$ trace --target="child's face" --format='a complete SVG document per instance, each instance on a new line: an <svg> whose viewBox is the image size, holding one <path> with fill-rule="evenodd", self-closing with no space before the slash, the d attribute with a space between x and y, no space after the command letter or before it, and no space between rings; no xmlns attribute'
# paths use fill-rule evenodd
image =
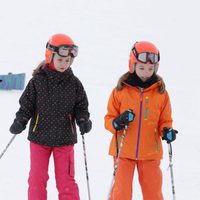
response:
<svg viewBox="0 0 200 200"><path fill-rule="evenodd" d="M56 71L63 72L69 68L70 67L71 59L72 59L71 56L63 57L60 56L56 53L54 56L54 61L53 59L55 69Z"/></svg>
<svg viewBox="0 0 200 200"><path fill-rule="evenodd" d="M155 66L152 64L136 64L136 70L135 68L137 76L144 82L148 80L153 74L155 69Z"/></svg>

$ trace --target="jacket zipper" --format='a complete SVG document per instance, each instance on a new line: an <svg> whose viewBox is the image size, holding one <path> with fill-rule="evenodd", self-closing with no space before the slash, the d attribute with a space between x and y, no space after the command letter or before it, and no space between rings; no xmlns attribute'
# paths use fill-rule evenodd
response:
<svg viewBox="0 0 200 200"><path fill-rule="evenodd" d="M157 129L155 128L154 132L155 136L156 148L156 152L158 152L158 146L157 133Z"/></svg>
<svg viewBox="0 0 200 200"><path fill-rule="evenodd" d="M70 125L72 132L73 135L74 133L74 128L72 122L72 115L73 114L69 113Z"/></svg>
<svg viewBox="0 0 200 200"><path fill-rule="evenodd" d="M36 120L33 128L33 132L35 132L39 121L39 112L36 117Z"/></svg>
<svg viewBox="0 0 200 200"><path fill-rule="evenodd" d="M143 100L143 88L140 88L140 104L139 117L138 130L137 139L136 148L135 159L138 160L138 156L139 148L140 138L141 126L142 114Z"/></svg>

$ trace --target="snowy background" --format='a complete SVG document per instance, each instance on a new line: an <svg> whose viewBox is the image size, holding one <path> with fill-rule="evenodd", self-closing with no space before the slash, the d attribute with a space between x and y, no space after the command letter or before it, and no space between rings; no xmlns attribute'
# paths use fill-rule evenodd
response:
<svg viewBox="0 0 200 200"><path fill-rule="evenodd" d="M164 79L170 94L173 110L174 128L180 130L177 139L173 144L173 158L176 196L178 200L200 199L200 155L200 148L199 141L200 137L199 122L200 104L199 81L200 71L199 58L200 34L199 21L200 17L199 10L200 4L198 0L170 0L166 1L158 0L83 0L56 0L36 0L32 1L24 0L8 1L1 1L0 12L0 39L1 43L0 54L0 74L26 72L26 84L31 77L32 70L44 59L45 44L51 35L57 33L65 33L71 36L80 49L79 54L72 66L74 73L80 78L86 89L90 103L91 118L93 122L93 130L85 137L92 199L99 200L106 200L113 172L112 163L112 158L107 155L111 134L104 129L104 117L109 96L119 77L128 70L128 58L130 49L136 41L149 40L156 44L161 53L161 59L159 73ZM0 161L0 200L27 200L27 181L29 170L29 143L26 138L27 130L17 137ZM21 95L22 91L0 91L0 154L12 136L8 130L19 107L18 100ZM76 179L79 185L81 200L88 200L81 136L78 143L75 147L76 171ZM170 172L168 168L168 146L164 144L165 155L161 165L163 172L163 191L165 200L172 199ZM49 170L50 179L48 183L48 200L57 200L57 191L55 186L53 162L51 158L51 164ZM140 187L135 172L134 183L134 200L142 200Z"/></svg>

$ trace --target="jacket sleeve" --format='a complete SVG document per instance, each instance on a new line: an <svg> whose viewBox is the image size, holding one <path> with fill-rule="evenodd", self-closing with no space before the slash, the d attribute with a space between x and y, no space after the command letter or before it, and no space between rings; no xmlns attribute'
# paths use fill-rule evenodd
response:
<svg viewBox="0 0 200 200"><path fill-rule="evenodd" d="M120 104L117 97L117 93L116 89L114 89L111 94L108 102L107 109L107 113L104 118L104 125L107 130L114 134L115 132L116 134L116 131L113 126L113 120L117 117L119 116L120 112Z"/></svg>
<svg viewBox="0 0 200 200"><path fill-rule="evenodd" d="M172 126L172 112L170 100L169 96L166 90L165 98L162 109L159 121L159 132L161 136L163 135L162 132L163 128L166 127L171 128Z"/></svg>
<svg viewBox="0 0 200 200"><path fill-rule="evenodd" d="M21 122L25 125L27 124L29 120L33 115L35 108L35 104L36 94L35 90L34 81L35 80L31 79L25 89L22 95L19 100L20 107L16 114L16 119L14 120L17 120Z"/></svg>
<svg viewBox="0 0 200 200"><path fill-rule="evenodd" d="M89 105L87 95L83 86L81 82L78 79L77 83L76 100L75 107L74 109L76 121L78 121L82 118L85 118L83 119L88 120L90 116L90 113L88 111L88 107Z"/></svg>

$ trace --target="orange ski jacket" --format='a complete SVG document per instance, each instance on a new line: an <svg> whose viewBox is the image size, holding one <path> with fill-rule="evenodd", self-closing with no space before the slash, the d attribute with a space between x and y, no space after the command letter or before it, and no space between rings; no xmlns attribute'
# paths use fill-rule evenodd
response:
<svg viewBox="0 0 200 200"><path fill-rule="evenodd" d="M145 89L135 87L125 84L124 88L120 91L115 89L113 90L109 99L107 109L107 113L105 116L105 128L110 131L113 135L110 145L109 152L110 155L115 156L117 155L116 140L118 140L118 144L120 144L120 135L122 131L116 131L113 126L113 120L126 110L132 109L136 116L135 117L134 121L130 123L126 132L126 135L120 157L122 157L137 160L160 160L163 156L163 152L161 139L162 135L162 129L165 127L172 127L171 107L170 102L169 96L166 90L162 94L158 92L158 87L161 83L160 81L155 83L149 87Z"/></svg>

